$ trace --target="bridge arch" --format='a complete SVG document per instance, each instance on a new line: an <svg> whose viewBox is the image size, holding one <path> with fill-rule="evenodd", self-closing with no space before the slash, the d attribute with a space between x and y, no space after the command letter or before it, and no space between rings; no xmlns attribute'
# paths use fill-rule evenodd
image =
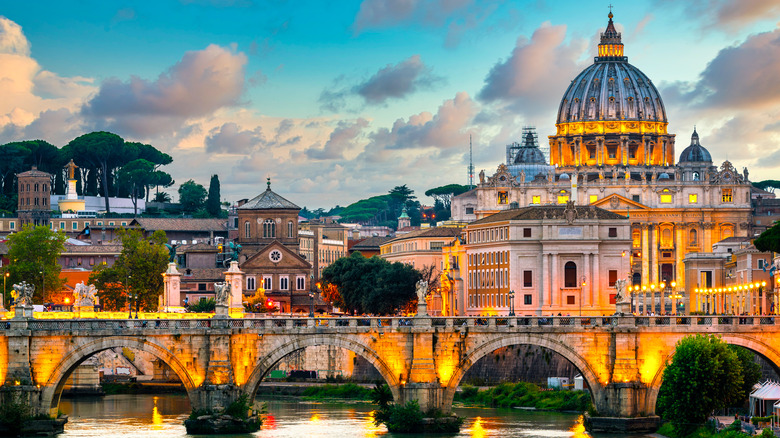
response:
<svg viewBox="0 0 780 438"><path fill-rule="evenodd" d="M602 385L597 375L586 360L567 344L548 335L532 333L516 333L494 338L467 351L455 370L448 382L441 382L445 385L444 392L444 406L445 410L451 407L457 387L467 372L478 360L500 348L516 345L532 345L546 348L559 354L570 362L579 370L590 389L594 405L598 401L601 394Z"/></svg>
<svg viewBox="0 0 780 438"><path fill-rule="evenodd" d="M761 356L773 365L776 371L780 370L780 352L764 342L754 337L738 334L718 334L722 341L728 344L743 347ZM649 411L648 415L654 415L658 396L661 387L663 383L663 374L666 367L673 357L675 352L676 348L672 348L671 352L662 360L661 365L652 380L647 392L647 401L646 405Z"/></svg>
<svg viewBox="0 0 780 438"><path fill-rule="evenodd" d="M244 392L249 395L250 399L254 400L258 387L262 380L276 365L283 358L296 351L315 346L332 346L342 348L353 352L361 356L374 366L389 386L395 400L400 400L399 379L399 372L395 372L375 350L367 346L368 338L339 335L329 335L325 336L287 337L277 345L270 348L271 353L267 354L258 361L244 386Z"/></svg>
<svg viewBox="0 0 780 438"><path fill-rule="evenodd" d="M47 383L42 387L41 400L41 408L48 411L54 415L56 413L62 391L67 379L80 364L93 355L104 350L120 347L132 348L149 353L166 363L176 374L181 380L187 391L190 400L193 405L197 402L194 391L197 386L188 371L175 355L163 346L149 340L140 337L118 336L113 336L96 339L79 346L64 356L51 373Z"/></svg>

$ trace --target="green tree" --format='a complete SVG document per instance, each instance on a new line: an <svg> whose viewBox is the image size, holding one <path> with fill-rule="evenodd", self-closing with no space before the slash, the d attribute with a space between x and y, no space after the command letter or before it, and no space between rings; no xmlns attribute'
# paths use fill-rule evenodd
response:
<svg viewBox="0 0 780 438"><path fill-rule="evenodd" d="M52 293L61 289L65 280L60 278L61 267L56 261L64 249L64 243L67 238L64 234L52 230L45 226L37 226L25 225L21 231L8 235L8 257L11 263L5 268L9 275L7 283L11 285L24 281L36 287L33 297L33 302L40 303L48 302L48 296Z"/></svg>
<svg viewBox="0 0 780 438"><path fill-rule="evenodd" d="M106 211L110 213L109 197L111 194L109 190L109 180L111 180L113 170L125 163L133 160L137 155L137 150L125 148L125 141L118 135L108 132L101 131L82 135L73 140L63 148L63 152L75 162L78 166L85 167L100 174L102 187L101 188L105 203Z"/></svg>
<svg viewBox="0 0 780 438"><path fill-rule="evenodd" d="M141 231L136 229L119 229L118 237L122 244L122 252L112 267L98 267L90 277L90 282L94 281L99 290L98 295L103 305L114 306L113 310L120 310L128 302L122 296L128 291L139 297L135 302L135 310L145 309L151 311L157 310L159 298L163 291L164 283L162 274L165 272L169 258L167 249L164 245L167 241L165 233L158 230L148 237L144 237Z"/></svg>
<svg viewBox="0 0 780 438"><path fill-rule="evenodd" d="M737 406L743 404L747 399L754 386L761 379L761 367L755 360L755 355L749 349L734 345L729 345L729 348L736 354L740 364L741 370L741 374L743 378L743 383L741 389L741 393L736 401L732 403L732 406Z"/></svg>
<svg viewBox="0 0 780 438"><path fill-rule="evenodd" d="M765 251L780 252L780 222L776 222L773 226L763 232L759 237L754 240L755 247L760 251Z"/></svg>
<svg viewBox="0 0 780 438"><path fill-rule="evenodd" d="M323 284L322 290L326 291L328 300L333 301L335 305L351 313L392 314L403 308L416 297L415 286L421 275L410 266L402 263L391 263L378 257L366 258L357 252L348 257L337 259L334 263L324 269L321 277Z"/></svg>
<svg viewBox="0 0 780 438"><path fill-rule="evenodd" d="M178 190L179 196L179 202L182 208L185 212L192 213L203 207L207 194L206 189L201 185L196 183L191 179L181 185Z"/></svg>
<svg viewBox="0 0 780 438"><path fill-rule="evenodd" d="M430 189L425 192L425 195L434 198L435 201L441 202L443 208L449 210L451 205L451 201L453 197L468 191L468 186L457 184L450 184Z"/></svg>
<svg viewBox="0 0 780 438"><path fill-rule="evenodd" d="M738 355L716 336L698 334L682 338L677 344L673 359L663 372L663 383L658 395L658 410L665 419L671 422L677 435L682 437L687 435L704 423L715 410L724 408L738 401L743 394L743 382L742 369Z"/></svg>
<svg viewBox="0 0 780 438"><path fill-rule="evenodd" d="M130 187L130 197L134 207L134 216L137 215L137 207L138 199L144 197L144 193L149 185L154 181L154 164L148 160L142 159L137 159L128 163L119 170L118 174L118 178L121 184Z"/></svg>
<svg viewBox="0 0 780 438"><path fill-rule="evenodd" d="M758 182L753 182L752 184L754 187L774 193L775 189L780 188L780 181L776 180L765 180Z"/></svg>
<svg viewBox="0 0 780 438"><path fill-rule="evenodd" d="M211 217L220 217L222 211L220 203L220 184L219 180L218 175L215 174L211 176L206 203L206 209Z"/></svg>

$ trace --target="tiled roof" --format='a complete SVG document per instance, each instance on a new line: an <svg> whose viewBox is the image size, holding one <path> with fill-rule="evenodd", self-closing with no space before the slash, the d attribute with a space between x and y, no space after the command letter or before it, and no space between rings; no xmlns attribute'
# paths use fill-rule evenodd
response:
<svg viewBox="0 0 780 438"><path fill-rule="evenodd" d="M177 268L182 275L181 280L183 282L199 281L203 282L208 281L224 281L224 273L228 269L216 268L201 268L191 269L191 275L186 275L186 268Z"/></svg>
<svg viewBox="0 0 780 438"><path fill-rule="evenodd" d="M372 249L378 251L381 245L392 238L386 237L373 236L362 240L351 247L350 249L354 251L358 251L362 249Z"/></svg>
<svg viewBox="0 0 780 438"><path fill-rule="evenodd" d="M227 230L227 223L226 219L212 218L199 219L191 218L137 218L132 222L145 230L182 231L217 231L222 232Z"/></svg>
<svg viewBox="0 0 780 438"><path fill-rule="evenodd" d="M181 245L177 246L177 252L183 253L194 252L218 252L218 246L210 245L206 243L198 243L196 244L191 244Z"/></svg>
<svg viewBox="0 0 780 438"><path fill-rule="evenodd" d="M565 220L565 213L566 206L562 205L554 206L534 206L502 211L471 223L470 225L476 225L496 222L516 220L533 220L552 219ZM576 218L581 219L627 219L626 216L620 215L597 207L583 206L576 206Z"/></svg>
<svg viewBox="0 0 780 438"><path fill-rule="evenodd" d="M237 208L238 209L246 210L249 209L253 210L258 209L290 209L301 210L298 206L272 191L269 186L264 192Z"/></svg>
<svg viewBox="0 0 780 438"><path fill-rule="evenodd" d="M738 243L751 241L751 237L737 236L734 236L723 239L715 243Z"/></svg>
<svg viewBox="0 0 780 438"><path fill-rule="evenodd" d="M78 245L64 244L64 254L119 254L122 250L122 245Z"/></svg>
<svg viewBox="0 0 780 438"><path fill-rule="evenodd" d="M43 177L52 177L52 174L38 170L36 169L38 168L32 168L31 170L27 171L17 174L17 177L26 177L30 176Z"/></svg>
<svg viewBox="0 0 780 438"><path fill-rule="evenodd" d="M393 239L384 243L395 242L415 238L453 238L458 236L461 234L462 228L445 227L432 227L434 228L422 229L413 231Z"/></svg>

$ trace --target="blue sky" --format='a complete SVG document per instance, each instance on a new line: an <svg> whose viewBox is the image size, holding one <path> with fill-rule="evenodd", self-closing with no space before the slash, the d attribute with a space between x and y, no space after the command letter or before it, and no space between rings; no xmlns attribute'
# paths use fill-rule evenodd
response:
<svg viewBox="0 0 780 438"><path fill-rule="evenodd" d="M609 2L573 1L382 0L320 1L204 0L114 2L92 1L5 2L0 11L0 142L39 137L60 146L84 132L109 129L129 140L151 143L175 157L169 170L179 184L191 178L207 186L210 174L219 173L225 200L233 201L259 193L270 175L275 190L301 206L328 208L386 192L395 185L409 184L425 204L424 190L444 184L465 183L469 134L473 137L475 167L491 173L503 159L505 144L518 140L523 125L536 125L542 140L552 133L559 100L572 78L593 61L598 35L606 25ZM780 154L780 3L775 0L612 1L615 21L622 33L627 57L653 80L663 96L678 153L688 144L694 123L717 164L728 158L737 168L749 167L752 180L776 179Z"/></svg>

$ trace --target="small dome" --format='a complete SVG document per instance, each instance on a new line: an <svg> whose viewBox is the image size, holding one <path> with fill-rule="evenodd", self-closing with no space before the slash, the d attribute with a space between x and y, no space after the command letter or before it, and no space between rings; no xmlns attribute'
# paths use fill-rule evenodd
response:
<svg viewBox="0 0 780 438"><path fill-rule="evenodd" d="M661 173L658 178L660 180L669 180L670 178L669 174L664 172L665 173Z"/></svg>
<svg viewBox="0 0 780 438"><path fill-rule="evenodd" d="M691 139L691 144L681 152L679 162L682 163L686 162L697 163L711 163L712 159L710 154L707 149L700 145L698 133L697 133L695 127Z"/></svg>
<svg viewBox="0 0 780 438"><path fill-rule="evenodd" d="M559 180L564 181L564 180L566 181L570 180L570 176L568 174L564 173L563 173L559 176Z"/></svg>

